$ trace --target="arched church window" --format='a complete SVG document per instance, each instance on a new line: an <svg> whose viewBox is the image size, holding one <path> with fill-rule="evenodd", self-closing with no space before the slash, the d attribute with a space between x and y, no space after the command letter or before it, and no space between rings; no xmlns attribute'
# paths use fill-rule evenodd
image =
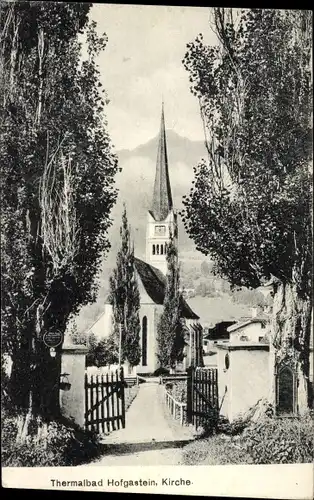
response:
<svg viewBox="0 0 314 500"><path fill-rule="evenodd" d="M230 358L228 352L225 356L225 370L228 370L230 365Z"/></svg>
<svg viewBox="0 0 314 500"><path fill-rule="evenodd" d="M153 244L152 249L152 254L155 255L156 251L155 244Z"/></svg>
<svg viewBox="0 0 314 500"><path fill-rule="evenodd" d="M158 256L159 254L159 246L157 243L156 248L156 252Z"/></svg>
<svg viewBox="0 0 314 500"><path fill-rule="evenodd" d="M295 386L295 374L293 370L288 366L284 364L279 370L277 374L277 389L276 406L278 414L290 414L295 412L295 393L296 395Z"/></svg>
<svg viewBox="0 0 314 500"><path fill-rule="evenodd" d="M163 254L163 245L160 246L160 252L162 256Z"/></svg>
<svg viewBox="0 0 314 500"><path fill-rule="evenodd" d="M166 242L165 245L165 254L167 254L168 246Z"/></svg>
<svg viewBox="0 0 314 500"><path fill-rule="evenodd" d="M147 366L147 318L145 315L142 320L142 366Z"/></svg>

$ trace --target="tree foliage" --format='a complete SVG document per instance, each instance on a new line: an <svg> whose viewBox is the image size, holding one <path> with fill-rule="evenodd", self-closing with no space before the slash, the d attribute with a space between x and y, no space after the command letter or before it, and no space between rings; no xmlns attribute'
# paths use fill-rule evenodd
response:
<svg viewBox="0 0 314 500"><path fill-rule="evenodd" d="M209 161L201 163L195 170L196 183L185 203L186 227L202 252L213 254L222 274L236 285L258 286L261 279L272 274L283 280L292 279L294 268L309 264L310 216L309 164L311 152L309 46L301 41L307 34L303 25L306 13L255 9L242 13L238 26L224 18L223 9L215 9L216 19L221 47L209 47L203 44L201 36L191 45L185 59L185 65L190 72L193 92L199 99L206 132ZM300 275L300 287L304 284Z"/></svg>
<svg viewBox="0 0 314 500"><path fill-rule="evenodd" d="M91 3L1 2L0 13L1 45L1 134L0 149L2 168L2 315L3 347L13 359L12 392L18 405L27 406L32 393L32 406L42 413L47 403L41 392L50 393L50 389L39 381L46 380L48 385L49 374L54 373L53 386L58 378L58 356L55 364L42 340L45 332L58 329L63 333L69 317L78 312L81 306L95 300L97 285L96 275L104 253L109 247L107 231L111 223L110 212L116 198L114 179L117 168L104 120L104 110L107 99L106 93L102 91L96 59L107 43L106 35L99 37L96 32L96 24L87 20ZM81 57L82 41L84 37L87 50L86 59Z"/></svg>
<svg viewBox="0 0 314 500"><path fill-rule="evenodd" d="M120 231L121 241L121 246L117 256L116 266L110 279L110 299L113 309L113 336L115 340L115 344L119 349L120 335L121 333L121 362L127 361L131 366L135 366L139 364L141 355L140 342L140 320L139 316L140 304L140 295L135 274L134 255L134 247L132 247L130 239L130 234L127 217L126 207L124 206Z"/></svg>
<svg viewBox="0 0 314 500"><path fill-rule="evenodd" d="M205 261L202 261L200 268L202 276L207 277L210 275L211 268L208 262L204 260Z"/></svg>
<svg viewBox="0 0 314 500"><path fill-rule="evenodd" d="M84 345L86 346L88 341L88 337L86 333L78 330L77 324L74 320L73 323L67 325L67 333L69 337L71 344L76 345Z"/></svg>
<svg viewBox="0 0 314 500"><path fill-rule="evenodd" d="M86 358L86 365L99 367L106 366L118 363L118 352L116 344L112 336L100 340L93 336L89 341L89 349Z"/></svg>
<svg viewBox="0 0 314 500"><path fill-rule="evenodd" d="M182 361L183 357L183 349L185 344L184 335L184 328L181 319L181 309L182 297L180 291L180 268L178 260L178 252L174 235L171 235L169 243L167 246L167 270L165 294L163 305L163 310L157 326L157 344L158 348L157 357L162 368L174 368L177 361Z"/></svg>
<svg viewBox="0 0 314 500"><path fill-rule="evenodd" d="M307 11L289 11L252 9L239 12L218 8L213 10L213 27L219 42L215 47L203 43L202 34L189 47L183 63L189 72L193 92L199 100L208 154L208 158L195 167L195 182L188 197L184 201L184 220L186 229L200 251L211 256L220 275L227 278L232 285L255 288L271 279L276 302L274 309L274 344L279 351L285 338L299 354L305 377L308 378L310 321L312 246L311 195L312 191L311 160L312 131L311 124L311 13Z"/></svg>

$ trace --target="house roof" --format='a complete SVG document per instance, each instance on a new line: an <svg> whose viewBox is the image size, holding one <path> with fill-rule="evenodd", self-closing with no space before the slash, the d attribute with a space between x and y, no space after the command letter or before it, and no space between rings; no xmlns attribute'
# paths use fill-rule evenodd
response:
<svg viewBox="0 0 314 500"><path fill-rule="evenodd" d="M102 313L97 316L97 317L93 322L93 323L85 330L89 333L95 325L104 315L106 311L103 311Z"/></svg>
<svg viewBox="0 0 314 500"><path fill-rule="evenodd" d="M251 324L256 323L260 323L264 325L267 323L267 318L261 317L255 317L253 318L245 318L241 320L237 323L227 328L227 331L230 333L240 329Z"/></svg>
<svg viewBox="0 0 314 500"><path fill-rule="evenodd" d="M162 110L160 132L157 156L156 170L153 196L151 213L156 221L164 220L173 206L169 175L166 138L164 114L164 108L162 103Z"/></svg>
<svg viewBox="0 0 314 500"><path fill-rule="evenodd" d="M209 333L204 336L205 339L213 340L224 339L229 339L229 335L228 328L232 325L234 325L235 321L224 321L217 323L212 327L207 329Z"/></svg>
<svg viewBox="0 0 314 500"><path fill-rule="evenodd" d="M152 299L155 304L163 304L165 293L166 282L166 278L160 270L153 266L137 258L134 259L135 267L139 275L145 289L150 298ZM181 304L181 313L183 318L190 319L199 319L199 316L194 312L182 297Z"/></svg>

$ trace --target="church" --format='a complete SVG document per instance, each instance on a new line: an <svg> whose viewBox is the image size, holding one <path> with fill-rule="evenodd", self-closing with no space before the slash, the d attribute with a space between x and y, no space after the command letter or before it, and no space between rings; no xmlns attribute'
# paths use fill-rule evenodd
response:
<svg viewBox="0 0 314 500"><path fill-rule="evenodd" d="M165 293L167 268L167 246L171 234L177 238L177 214L173 206L172 195L169 174L164 110L162 105L161 122L156 167L155 179L151 206L147 214L146 241L146 257L145 261L135 257L135 269L140 295L140 313L141 331L140 335L141 351L141 362L136 368L136 373L153 373L159 366L157 356L157 327L162 310ZM202 364L202 350L203 346L202 329L199 321L199 317L182 297L181 306L181 318L185 325L186 335L185 357L183 363L176 368L183 370L192 365L196 366ZM92 326L88 333L93 333L97 336L102 336L110 333L112 326L112 306L107 302L104 312Z"/></svg>

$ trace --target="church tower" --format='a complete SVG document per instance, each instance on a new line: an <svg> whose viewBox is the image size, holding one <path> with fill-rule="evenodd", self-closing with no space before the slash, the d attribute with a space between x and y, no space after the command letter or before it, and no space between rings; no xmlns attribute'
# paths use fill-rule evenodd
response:
<svg viewBox="0 0 314 500"><path fill-rule="evenodd" d="M170 239L170 234L174 235L177 239L177 215L173 208L172 196L169 176L165 125L164 112L164 107L162 103L161 122L157 157L155 178L153 196L151 208L148 212L147 221L146 244L146 262L159 269L165 276L167 272L167 263L166 259L167 245Z"/></svg>

